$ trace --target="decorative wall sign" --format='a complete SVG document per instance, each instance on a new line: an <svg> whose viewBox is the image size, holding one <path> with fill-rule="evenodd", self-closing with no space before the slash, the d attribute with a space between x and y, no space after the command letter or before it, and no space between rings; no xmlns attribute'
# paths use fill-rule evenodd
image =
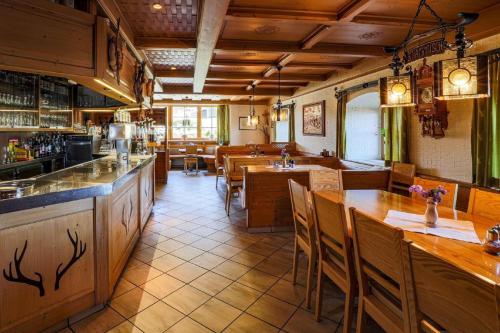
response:
<svg viewBox="0 0 500 333"><path fill-rule="evenodd" d="M303 106L303 135L318 136L325 136L325 100L316 103L308 104Z"/></svg>
<svg viewBox="0 0 500 333"><path fill-rule="evenodd" d="M405 63L409 63L429 56L434 55L440 54L444 53L447 49L447 43L445 39L441 37L441 39L430 41L421 45L405 51L404 54L403 59Z"/></svg>
<svg viewBox="0 0 500 333"><path fill-rule="evenodd" d="M249 125L248 121L248 117L239 117L239 130L257 130L257 124L251 123Z"/></svg>
<svg viewBox="0 0 500 333"><path fill-rule="evenodd" d="M37 272L32 273L38 277L38 279L32 279L24 275L21 269L21 264L27 248L28 242L26 239L23 248L18 258L18 249L17 247L14 253L14 265L15 273L13 273L12 268L12 262L9 263L9 270L8 274L4 268L3 271L3 275L6 280L11 282L18 283L26 284L35 287L39 290L39 296L41 297L45 295L45 290L43 284L43 278L41 274Z"/></svg>

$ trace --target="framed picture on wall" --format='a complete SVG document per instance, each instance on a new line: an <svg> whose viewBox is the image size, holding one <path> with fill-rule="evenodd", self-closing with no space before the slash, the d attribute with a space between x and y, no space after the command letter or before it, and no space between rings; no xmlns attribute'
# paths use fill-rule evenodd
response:
<svg viewBox="0 0 500 333"><path fill-rule="evenodd" d="M303 106L303 135L318 136L325 136L325 100L316 103L308 104Z"/></svg>
<svg viewBox="0 0 500 333"><path fill-rule="evenodd" d="M257 130L257 125L248 124L248 117L239 117L239 130Z"/></svg>

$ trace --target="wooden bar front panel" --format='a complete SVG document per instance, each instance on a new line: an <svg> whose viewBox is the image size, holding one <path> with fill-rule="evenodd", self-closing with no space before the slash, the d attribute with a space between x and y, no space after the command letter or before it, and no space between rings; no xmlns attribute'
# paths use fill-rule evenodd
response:
<svg viewBox="0 0 500 333"><path fill-rule="evenodd" d="M140 226L141 230L143 229L153 208L153 204L155 184L154 179L155 175L154 173L155 161L152 161L146 166L141 170L140 181L140 208L141 212L140 215L141 219Z"/></svg>
<svg viewBox="0 0 500 333"><path fill-rule="evenodd" d="M54 324L61 320L93 306L95 302L95 286L94 271L95 267L94 246L94 221L93 198L2 215L3 224L0 233L0 268L3 273L0 277L0 332L34 332Z"/></svg>
<svg viewBox="0 0 500 333"><path fill-rule="evenodd" d="M108 242L109 246L108 250L109 280L109 291L112 291L126 263L135 243L139 236L139 181L138 183L139 174L136 174L116 192L110 198L112 203L110 206L111 214L108 218Z"/></svg>

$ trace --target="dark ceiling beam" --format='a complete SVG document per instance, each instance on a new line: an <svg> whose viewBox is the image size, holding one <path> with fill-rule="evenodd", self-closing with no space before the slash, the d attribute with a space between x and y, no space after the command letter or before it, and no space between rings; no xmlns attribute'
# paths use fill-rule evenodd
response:
<svg viewBox="0 0 500 333"><path fill-rule="evenodd" d="M337 12L331 12L303 11L295 10L264 8L229 7L225 20L256 20L265 18L280 21L299 22L297 21L313 23L320 25L332 25L339 22ZM413 18L406 18L386 16L378 16L372 15L360 14L351 21L355 23L370 24L393 26L407 26L411 24ZM416 24L416 28L428 28L436 25L436 20L423 20L419 19Z"/></svg>
<svg viewBox="0 0 500 333"><path fill-rule="evenodd" d="M372 4L374 3L374 0L353 0L343 8L340 11L337 16L337 19L342 22L351 22L356 16L360 14L365 10Z"/></svg>
<svg viewBox="0 0 500 333"><path fill-rule="evenodd" d="M203 91L199 94L222 95L226 95L230 96L239 95L243 95L248 96L248 91L243 87L239 88L231 87L224 87L204 86ZM158 92L165 94L193 94L193 85L173 85L163 84L163 92ZM255 88L255 96L274 96L278 94L278 88ZM294 92L294 88L284 88L280 90L282 96L292 96Z"/></svg>
<svg viewBox="0 0 500 333"><path fill-rule="evenodd" d="M196 39L181 38L157 37L135 37L135 46L139 49L154 49L177 48L196 48Z"/></svg>
<svg viewBox="0 0 500 333"><path fill-rule="evenodd" d="M300 44L301 49L310 49L331 33L331 25L320 25L314 29Z"/></svg>
<svg viewBox="0 0 500 333"><path fill-rule="evenodd" d="M361 57L371 57L388 56L384 52L382 46L347 44L319 43L310 49L301 49L299 43L289 42L261 41L241 40L220 40L216 46L216 50L237 51L272 52L291 53L322 54Z"/></svg>
<svg viewBox="0 0 500 333"><path fill-rule="evenodd" d="M204 0L203 6L199 20L199 24L197 38L197 45L195 63L193 90L194 93L198 93L202 92L212 58L214 49L224 24L224 19L231 0Z"/></svg>
<svg viewBox="0 0 500 333"><path fill-rule="evenodd" d="M279 79L276 73L265 79L261 73L233 72L209 72L207 75L207 79L216 80L248 80L246 81L259 80L276 81ZM311 74L297 74L285 73L281 75L281 81L324 81L327 79L327 75ZM193 78L194 71L190 70L176 70L174 71L166 69L156 69L155 73L158 78L166 77L177 78Z"/></svg>
<svg viewBox="0 0 500 333"><path fill-rule="evenodd" d="M218 101L209 100L205 99L197 100L189 100L191 99L183 100L176 100L166 98L168 99L154 100L155 105L214 105L226 104L233 105L249 105L248 99L240 100L236 98L232 99L226 98L228 99L222 99ZM256 105L268 105L270 99L257 100L259 99L254 99L253 104Z"/></svg>
<svg viewBox="0 0 500 333"><path fill-rule="evenodd" d="M251 83L247 81L243 81L217 80L211 80L207 79L204 86L234 86L241 87L251 85ZM307 86L309 82L305 81L288 81L286 82L281 82L281 87L303 87ZM259 87L277 87L278 85L277 81L267 81L259 80ZM255 80L251 82L258 81Z"/></svg>
<svg viewBox="0 0 500 333"><path fill-rule="evenodd" d="M316 69L335 70L350 69L353 67L352 64L338 63L333 63L327 62L323 63L303 62L292 62L286 65L287 68L308 69ZM214 59L211 64L212 67L256 67L271 66L274 64L270 61L254 60L230 60L222 59L220 60Z"/></svg>

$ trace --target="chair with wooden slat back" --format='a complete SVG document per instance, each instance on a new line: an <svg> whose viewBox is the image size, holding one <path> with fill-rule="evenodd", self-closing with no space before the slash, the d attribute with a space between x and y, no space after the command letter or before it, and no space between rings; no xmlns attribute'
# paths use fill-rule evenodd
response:
<svg viewBox="0 0 500 333"><path fill-rule="evenodd" d="M391 167L391 171L389 180L388 191L392 192L408 194L409 193L408 189L413 183L413 179L415 175L416 171L416 165L412 164L397 162L392 162Z"/></svg>
<svg viewBox="0 0 500 333"><path fill-rule="evenodd" d="M184 160L184 172L187 174L189 167L190 169L192 165L195 165L195 170L197 175L199 171L198 166L198 146L196 145L188 145L186 146L185 147L185 151L186 149Z"/></svg>
<svg viewBox="0 0 500 333"><path fill-rule="evenodd" d="M330 169L332 170L314 170L310 171L309 176L309 189L312 191L330 190L335 191L342 191L342 183L341 170Z"/></svg>
<svg viewBox="0 0 500 333"><path fill-rule="evenodd" d="M347 333L351 332L352 321L354 314L354 299L356 295L356 286L357 282L354 267L354 263L351 238L349 237L344 205L341 203L336 203L312 192L312 196L313 218L315 227L316 241L318 246L319 258L316 301L316 321L320 320L322 308L323 280L324 276L328 277L335 284L346 294L344 308L344 321L343 332Z"/></svg>
<svg viewBox="0 0 500 333"><path fill-rule="evenodd" d="M410 319L412 332L454 332L495 333L500 332L500 303L499 286L492 281L468 272L441 258L429 253L417 245L405 240L403 243L404 273L410 311Z"/></svg>
<svg viewBox="0 0 500 333"><path fill-rule="evenodd" d="M458 183L451 183L438 180L425 179L418 177L414 177L413 185L420 185L427 190L435 188L439 186L443 186L445 190L447 190L447 194L442 196L442 201L441 205L450 208L455 209L456 202L457 198L458 188ZM420 197L422 196L418 193L413 192L412 195L412 199L417 200L424 201L427 199Z"/></svg>
<svg viewBox="0 0 500 333"><path fill-rule="evenodd" d="M391 227L383 222L372 218L353 208L350 209L352 228L354 253L359 290L357 332L366 331L365 324L367 314L374 320L387 332L409 332L409 314L403 275L403 267L401 243L404 236L403 230Z"/></svg>
<svg viewBox="0 0 500 333"><path fill-rule="evenodd" d="M232 195L239 192L239 188L243 185L242 180L242 175L235 175L231 161L228 155L224 155L224 174L226 186L225 209L228 216L230 212L230 206Z"/></svg>
<svg viewBox="0 0 500 333"><path fill-rule="evenodd" d="M292 209L293 218L295 226L295 239L292 274L293 278L293 284L296 284L298 265L298 256L301 249L308 257L307 279L306 288L306 305L309 309L311 305L312 282L313 278L314 268L317 256L317 248L315 242L315 234L313 220L311 212L311 205L310 194L307 189L307 187L302 185L291 179L288 179Z"/></svg>
<svg viewBox="0 0 500 333"><path fill-rule="evenodd" d="M500 222L500 193L496 193L480 189L472 188L470 194L469 198L468 211L466 211L470 214L477 215L498 221Z"/></svg>

